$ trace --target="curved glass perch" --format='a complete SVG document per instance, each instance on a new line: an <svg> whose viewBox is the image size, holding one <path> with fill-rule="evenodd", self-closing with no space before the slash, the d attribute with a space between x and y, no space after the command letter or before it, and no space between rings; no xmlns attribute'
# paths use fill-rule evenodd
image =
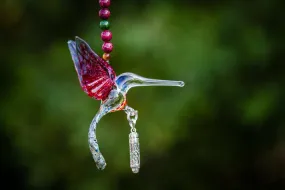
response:
<svg viewBox="0 0 285 190"><path fill-rule="evenodd" d="M98 124L100 119L106 114L107 114L107 111L104 109L100 109L98 113L95 116L92 121L90 125L88 136L89 147L92 154L94 160L98 169L102 170L106 167L106 163L104 158L99 149L98 140L97 142L96 133L97 124Z"/></svg>

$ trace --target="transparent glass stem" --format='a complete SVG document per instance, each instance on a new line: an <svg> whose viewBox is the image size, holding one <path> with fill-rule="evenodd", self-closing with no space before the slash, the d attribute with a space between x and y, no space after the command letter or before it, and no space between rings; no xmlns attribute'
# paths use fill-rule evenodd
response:
<svg viewBox="0 0 285 190"><path fill-rule="evenodd" d="M105 107L100 107L100 109L93 119L90 125L88 136L89 147L92 154L92 156L95 162L98 169L102 170L106 167L106 163L104 158L102 154L99 149L99 145L96 136L96 131L97 125L102 117L107 113L106 109L103 108Z"/></svg>

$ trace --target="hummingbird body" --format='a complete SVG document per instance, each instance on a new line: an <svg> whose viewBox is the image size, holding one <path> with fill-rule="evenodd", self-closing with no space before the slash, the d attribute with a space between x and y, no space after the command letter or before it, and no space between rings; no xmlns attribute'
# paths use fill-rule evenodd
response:
<svg viewBox="0 0 285 190"><path fill-rule="evenodd" d="M112 89L106 100L102 101L101 106L106 108L111 112L119 111L124 109L127 103L126 99L126 95L121 91L117 89Z"/></svg>

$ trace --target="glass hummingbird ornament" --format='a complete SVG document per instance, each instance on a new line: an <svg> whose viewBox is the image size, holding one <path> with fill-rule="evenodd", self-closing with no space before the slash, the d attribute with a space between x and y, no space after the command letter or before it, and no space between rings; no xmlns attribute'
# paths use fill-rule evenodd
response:
<svg viewBox="0 0 285 190"><path fill-rule="evenodd" d="M99 149L98 142L96 136L96 128L99 121L106 114L117 111L124 110L126 114L131 128L131 132L129 136L130 150L130 163L133 173L138 173L140 166L140 159L138 135L135 126L138 115L137 111L127 105L126 96L129 89L133 87L144 86L172 86L183 87L185 82L179 81L161 80L145 78L132 73L124 73L118 76L117 77L113 69L108 62L104 60L95 53L85 41L78 37L75 37L75 41L68 41L68 45L80 83L83 90L86 93L91 97L97 100L101 100L101 104L99 110L91 122L88 135L89 146L94 160L98 169L102 170L105 168L106 164L105 160Z"/></svg>

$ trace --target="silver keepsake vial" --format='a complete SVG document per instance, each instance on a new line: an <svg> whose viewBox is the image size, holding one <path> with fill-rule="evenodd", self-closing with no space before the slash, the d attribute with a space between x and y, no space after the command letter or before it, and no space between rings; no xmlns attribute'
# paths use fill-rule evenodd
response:
<svg viewBox="0 0 285 190"><path fill-rule="evenodd" d="M138 173L140 168L140 155L139 140L139 136L137 132L132 132L129 134L129 138L130 154L130 166L132 170L133 173Z"/></svg>

